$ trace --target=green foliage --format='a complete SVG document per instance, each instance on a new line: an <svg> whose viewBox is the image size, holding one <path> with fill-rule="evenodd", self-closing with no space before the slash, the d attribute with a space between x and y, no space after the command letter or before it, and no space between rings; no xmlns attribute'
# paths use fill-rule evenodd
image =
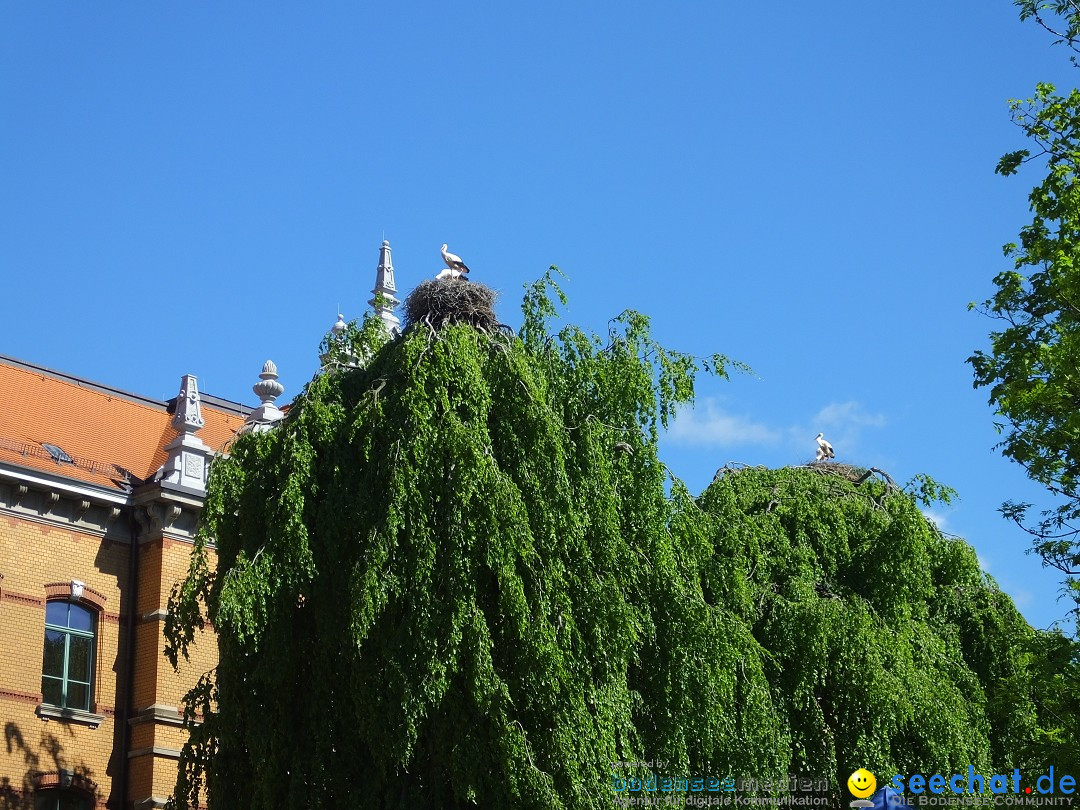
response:
<svg viewBox="0 0 1080 810"><path fill-rule="evenodd" d="M962 541L945 539L922 515L910 495L874 478L859 484L812 468L750 469L726 471L701 496L701 506L712 518L714 555L706 569L707 589L716 601L734 605L764 651L774 703L791 738L791 773L827 774L842 781L856 768L865 766L875 773L952 772L971 763L978 769L1011 762L1035 727L1030 684L1006 690L1003 680L1024 676L1026 663L1012 651L1033 634L1009 600L980 571L973 551Z"/></svg>
<svg viewBox="0 0 1080 810"><path fill-rule="evenodd" d="M976 351L969 360L973 368L976 386L990 388L990 400L1003 420L1002 454L1022 465L1033 480L1043 485L1059 500L1029 527L1037 554L1066 575L1069 588L1076 589L1075 575L1080 572L1080 549L1075 522L1080 515L1080 378L1076 364L1080 343L1080 195L1075 175L1080 164L1080 144L1075 136L1080 125L1080 90L1062 97L1046 84L1039 85L1035 99L1013 103L1014 117L1040 148L1034 157L1046 157L1049 174L1028 196L1035 218L1021 230L1019 243L1005 245L1005 254L1014 260L1014 269L1001 272L994 281L998 291L977 309L1002 323L1002 329L991 333L991 352ZM1002 508L1005 515L1024 526L1030 504L1008 503ZM1004 157L998 171L1010 174L1019 163L1021 154L1030 160L1027 150Z"/></svg>
<svg viewBox="0 0 1080 810"><path fill-rule="evenodd" d="M1080 90L1060 95L1052 84L1039 84L1032 99L1011 101L1012 118L1034 146L1004 154L995 171L1006 177L1033 161L1045 161L1046 177L1028 194L1032 221L1021 229L1018 242L1005 244L1004 251L1014 267L995 276L996 294L979 305L971 305L1002 324L990 334L990 352L977 351L967 360L973 367L976 387L989 387L990 401L1003 421L995 426L1004 434L1001 452L1024 467L1029 477L1047 488L1055 503L1028 524L1029 503L1006 502L1000 511L1032 536L1032 550L1065 575L1065 593L1073 598L1073 616L1080 615L1080 451L1080 383L1076 362L1080 343L1080 192L1077 181L1080 158ZM1077 724L1080 681L1077 677L1078 641L1055 633L1036 633L1009 654L1027 663L1003 679L1007 689L1028 689L1035 697L1035 734L1008 732L1024 761L1035 763L1051 761L1063 769L1076 769L1080 730ZM1074 53L1070 58L1075 67L1080 37L1080 8L1074 0L1016 0L1021 20L1033 20Z"/></svg>
<svg viewBox="0 0 1080 810"><path fill-rule="evenodd" d="M1003 421L996 426L1005 436L999 446L1004 455L1023 466L1030 478L1047 488L1055 502L1028 525L1029 503L1005 503L1001 511L1032 535L1034 551L1065 575L1066 589L1080 609L1080 533L1080 387L1080 373L1075 362L1080 352L1080 192L1077 182L1080 153L1080 90L1060 95L1052 84L1039 84L1032 99L1011 101L1012 118L1035 146L1003 155L996 172L1010 176L1031 160L1045 161L1047 175L1028 195L1033 220L1020 230L1019 242L1004 245L1005 255L1013 260L1013 267L995 276L996 293L984 302L970 305L1002 324L990 334L990 352L977 351L967 360L973 366L975 387L989 387L989 400ZM1032 19L1057 37L1057 41L1075 51L1080 24L1080 8L1072 1L1017 0L1022 19Z"/></svg>
<svg viewBox="0 0 1080 810"><path fill-rule="evenodd" d="M678 404L691 400L697 362L651 341L646 317L628 312L616 319L605 341L571 326L549 335L551 274L529 291L521 340L454 325L435 333L421 325L390 344L376 345L367 327L324 345L328 372L312 381L276 431L242 437L214 467L203 527L188 580L177 590L167 631L172 656L185 655L194 627L208 617L218 634L221 661L215 675L193 694L205 719L185 751L176 805L195 806L203 780L216 807L352 807L361 795L367 807L607 807L613 762L666 759L676 774L697 767L783 771L783 740L752 637L724 607L705 603L695 582L683 575L703 550L683 551L692 534L672 533L672 523L691 523L698 511L689 497L668 498L656 435ZM217 542L217 572L206 563L206 540Z"/></svg>
<svg viewBox="0 0 1080 810"><path fill-rule="evenodd" d="M957 491L946 485L941 484L926 474L918 473L905 485L904 490L917 502L928 507L935 503L942 503L947 505L958 499Z"/></svg>
<svg viewBox="0 0 1080 810"><path fill-rule="evenodd" d="M1080 38L1080 7L1075 0L1014 0L1015 4L1020 10L1020 20L1032 20L1054 36L1056 45L1064 44L1076 53L1077 43ZM1074 55L1071 60L1076 64Z"/></svg>
<svg viewBox="0 0 1080 810"><path fill-rule="evenodd" d="M910 496L881 480L853 483L819 469L727 472L697 499L657 460L657 434L678 404L691 401L699 361L656 345L641 314L623 313L603 340L569 325L551 334L558 286L551 273L527 290L522 336L488 335L463 324L434 331L421 324L389 343L370 320L323 345L324 366L273 432L244 435L215 467L188 578L174 590L166 631L171 659L183 656L207 619L217 632L221 663L189 693L185 712L192 735L183 752L173 806L243 808L608 808L614 777L647 776L642 769L611 764L662 761L667 775L783 779L788 773L826 777L836 790L855 767L930 772L1008 763L1033 732L1032 684L1016 646L1032 635L1006 597L981 576L970 548L944 538L925 521ZM924 477L917 487L928 498L950 492ZM722 375L730 364L718 356L706 362ZM207 561L211 539L217 544L217 569Z"/></svg>
<svg viewBox="0 0 1080 810"><path fill-rule="evenodd" d="M1035 738L1025 744L1030 761L1053 762L1064 772L1075 773L1080 771L1080 746L1076 745L1080 737L1080 643L1056 631L1036 634L1022 651L1028 656L1030 671L1027 676L1028 683L1037 696L1040 722Z"/></svg>

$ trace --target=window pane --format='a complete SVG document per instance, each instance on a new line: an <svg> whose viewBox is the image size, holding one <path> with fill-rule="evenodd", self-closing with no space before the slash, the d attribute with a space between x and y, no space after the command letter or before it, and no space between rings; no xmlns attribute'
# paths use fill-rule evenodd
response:
<svg viewBox="0 0 1080 810"><path fill-rule="evenodd" d="M70 605L69 622L69 626L74 629L88 632L92 632L94 623L93 618L93 613L89 610L78 605Z"/></svg>
<svg viewBox="0 0 1080 810"><path fill-rule="evenodd" d="M89 691L87 685L68 681L68 687L66 708L89 710Z"/></svg>
<svg viewBox="0 0 1080 810"><path fill-rule="evenodd" d="M69 603L61 601L51 601L46 603L46 623L61 626L67 626L67 618Z"/></svg>
<svg viewBox="0 0 1080 810"><path fill-rule="evenodd" d="M43 674L60 677L64 675L64 650L67 634L59 631L45 630L43 665Z"/></svg>
<svg viewBox="0 0 1080 810"><path fill-rule="evenodd" d="M68 677L75 680L88 682L90 680L91 662L92 639L72 635L69 639L68 668Z"/></svg>
<svg viewBox="0 0 1080 810"><path fill-rule="evenodd" d="M36 795L34 806L35 810L86 810L88 803L86 799L78 794L60 790L47 790Z"/></svg>
<svg viewBox="0 0 1080 810"><path fill-rule="evenodd" d="M43 677L42 684L43 702L51 705L58 706L62 706L62 681L58 679Z"/></svg>

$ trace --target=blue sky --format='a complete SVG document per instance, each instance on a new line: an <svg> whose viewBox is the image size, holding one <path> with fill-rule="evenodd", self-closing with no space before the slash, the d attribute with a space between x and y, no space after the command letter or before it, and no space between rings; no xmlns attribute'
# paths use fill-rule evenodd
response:
<svg viewBox="0 0 1080 810"><path fill-rule="evenodd" d="M367 306L381 239L390 239L401 292L439 271L443 241L502 295L499 316L516 326L522 286L556 263L568 274L569 320L597 330L625 307L647 312L662 343L697 354L725 353L750 365L756 374L701 383L698 408L682 417L661 446L666 462L697 491L728 461L779 466L811 460L817 431L825 431L842 461L885 469L901 483L921 471L959 490L960 502L933 510L945 530L968 538L991 573L1037 627L1064 616L1057 575L1026 554L1027 538L995 511L1007 498L1042 502L1042 492L991 449L997 440L984 391L973 391L966 357L986 345L991 323L965 307L990 295L992 276L1008 266L1000 251L1028 218L1026 198L1039 170L1005 180L992 173L998 156L1025 144L1008 117L1006 99L1030 95L1037 81L1073 82L1065 53L1034 25L1020 23L1008 0L873 4L842 1L827 3L677 3L411 4L12 3L0 5L0 283L5 301L0 352L150 396L173 397L183 373L198 374L203 391L251 403L250 387L267 357L278 363L289 399L317 370L317 345L339 311L356 318Z"/></svg>

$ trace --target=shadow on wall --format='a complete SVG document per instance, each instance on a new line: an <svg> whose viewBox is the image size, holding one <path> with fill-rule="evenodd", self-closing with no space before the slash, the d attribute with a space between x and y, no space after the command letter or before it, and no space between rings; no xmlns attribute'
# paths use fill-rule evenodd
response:
<svg viewBox="0 0 1080 810"><path fill-rule="evenodd" d="M94 562L95 571L108 577L110 588L119 594L119 603L111 608L118 611L121 620L109 632L116 632L116 654L112 660L105 659L101 663L112 671L115 687L110 694L102 690L99 700L105 704L111 703L116 709L113 726L112 752L105 770L112 788L112 793L106 797L109 803L120 802L119 793L126 778L124 752L128 741L126 737L129 702L128 691L131 661L130 652L131 637L129 623L135 615L135 601L137 597L129 586L131 574L129 557L135 537L133 528L129 536L124 535L125 530L118 528L116 537L108 537L100 544ZM0 810L7 810L1 802Z"/></svg>
<svg viewBox="0 0 1080 810"><path fill-rule="evenodd" d="M98 797L90 769L83 765L72 766L65 758L63 745L56 735L42 729L40 739L36 745L28 744L21 728L14 721L4 724L4 741L7 753L21 755L25 769L20 784L13 784L10 776L0 776L0 810L32 810L34 803L34 791L40 787L70 786L74 788L89 787L93 790L92 798L96 801ZM73 736L71 729L62 725L68 736Z"/></svg>

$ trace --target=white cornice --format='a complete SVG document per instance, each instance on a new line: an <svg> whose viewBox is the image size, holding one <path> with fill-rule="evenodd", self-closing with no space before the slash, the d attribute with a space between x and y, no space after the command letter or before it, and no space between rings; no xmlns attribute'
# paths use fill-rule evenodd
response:
<svg viewBox="0 0 1080 810"><path fill-rule="evenodd" d="M125 505L129 503L129 495L103 487L84 483L74 483L71 479L0 461L0 478L67 494L71 496L102 503Z"/></svg>

